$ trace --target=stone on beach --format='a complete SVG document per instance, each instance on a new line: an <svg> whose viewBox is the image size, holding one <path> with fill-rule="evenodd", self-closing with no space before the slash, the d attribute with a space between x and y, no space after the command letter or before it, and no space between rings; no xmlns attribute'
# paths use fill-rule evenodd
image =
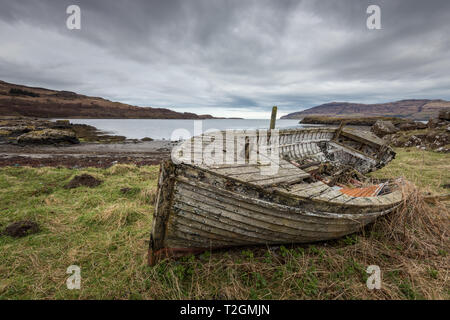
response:
<svg viewBox="0 0 450 320"><path fill-rule="evenodd" d="M438 118L442 120L450 121L450 110L441 110L439 113L439 114Z"/></svg>
<svg viewBox="0 0 450 320"><path fill-rule="evenodd" d="M393 123L389 121L377 120L373 126L372 125L371 131L377 135L377 136L382 137L386 135L395 133L399 131L393 124Z"/></svg>
<svg viewBox="0 0 450 320"><path fill-rule="evenodd" d="M19 144L49 144L64 143L77 144L80 142L76 136L74 132L65 130L47 129L42 129L44 130L33 131L23 134L16 139Z"/></svg>

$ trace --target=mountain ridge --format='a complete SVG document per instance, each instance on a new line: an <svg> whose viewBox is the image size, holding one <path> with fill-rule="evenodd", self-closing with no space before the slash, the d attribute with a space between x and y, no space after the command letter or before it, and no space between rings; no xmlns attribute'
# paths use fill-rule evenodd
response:
<svg viewBox="0 0 450 320"><path fill-rule="evenodd" d="M344 117L373 117L377 116L394 117L407 118L415 120L426 120L437 117L439 111L446 108L450 108L450 101L439 99L406 99L397 101L383 103L369 104L342 102L330 102L304 110L285 115L280 119L301 119L306 116L321 116Z"/></svg>
<svg viewBox="0 0 450 320"><path fill-rule="evenodd" d="M10 83L0 80L0 115L5 116L20 116L44 118L83 118L130 119L213 119L214 117L210 115L199 115L187 112L182 113L165 108L140 107L118 102L111 101L100 97L93 97L69 91L61 91L38 87L34 87Z"/></svg>

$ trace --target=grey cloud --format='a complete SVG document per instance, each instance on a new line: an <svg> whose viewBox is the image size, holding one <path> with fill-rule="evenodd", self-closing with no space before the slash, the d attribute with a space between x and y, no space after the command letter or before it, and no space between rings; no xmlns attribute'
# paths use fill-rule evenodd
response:
<svg viewBox="0 0 450 320"><path fill-rule="evenodd" d="M227 1L193 0L149 1L141 0L119 1L96 0L86 1L53 0L33 1L29 0L15 1L0 0L0 34L3 43L0 49L0 72L2 80L76 91L140 105L171 107L183 111L209 110L212 114L222 115L229 109L262 112L269 112L271 105L279 105L283 111L288 112L330 101L381 102L404 98L436 98L449 99L450 70L450 1L367 0L361 1L314 1L310 0L274 1L267 0ZM65 28L66 6L77 3L82 9L82 31L70 31ZM366 25L366 9L369 4L380 4L383 30L367 30Z"/></svg>

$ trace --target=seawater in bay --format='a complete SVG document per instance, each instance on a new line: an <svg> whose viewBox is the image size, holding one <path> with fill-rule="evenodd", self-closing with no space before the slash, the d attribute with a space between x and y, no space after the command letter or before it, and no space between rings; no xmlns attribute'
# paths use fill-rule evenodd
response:
<svg viewBox="0 0 450 320"><path fill-rule="evenodd" d="M71 123L78 124L85 124L93 126L100 130L109 134L124 136L129 139L141 139L145 137L149 137L156 140L168 140L173 139L177 140L182 132L190 136L194 136L194 124L198 130L201 126L201 132L213 129L221 130L232 129L260 129L269 128L270 121L266 119L218 119L196 120L162 119L68 119ZM299 120L277 120L276 125L277 128L300 127ZM178 133L173 136L176 129ZM186 135L184 138L188 138Z"/></svg>

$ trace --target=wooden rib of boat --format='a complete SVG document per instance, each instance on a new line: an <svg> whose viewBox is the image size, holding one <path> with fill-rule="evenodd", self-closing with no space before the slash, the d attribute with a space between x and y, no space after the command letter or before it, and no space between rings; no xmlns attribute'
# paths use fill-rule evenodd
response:
<svg viewBox="0 0 450 320"><path fill-rule="evenodd" d="M315 164L328 163L338 166L351 166L363 174L383 166L395 157L395 153L380 139L368 132L344 128L315 128L289 129L269 132L268 136L259 131L251 130L234 130L232 135L222 131L205 134L183 142L172 152L172 159L161 164L152 228L148 263L153 264L161 257L177 256L217 248L248 245L269 245L313 242L338 238L358 231L361 227L394 210L402 200L401 191L392 187L384 188L385 183L372 188L351 189L328 185L314 173ZM274 174L267 174L267 167L274 167L273 160L268 161L262 151L253 147L252 140L267 146L264 151L277 149L279 156ZM224 148L209 148L214 143Z"/></svg>

